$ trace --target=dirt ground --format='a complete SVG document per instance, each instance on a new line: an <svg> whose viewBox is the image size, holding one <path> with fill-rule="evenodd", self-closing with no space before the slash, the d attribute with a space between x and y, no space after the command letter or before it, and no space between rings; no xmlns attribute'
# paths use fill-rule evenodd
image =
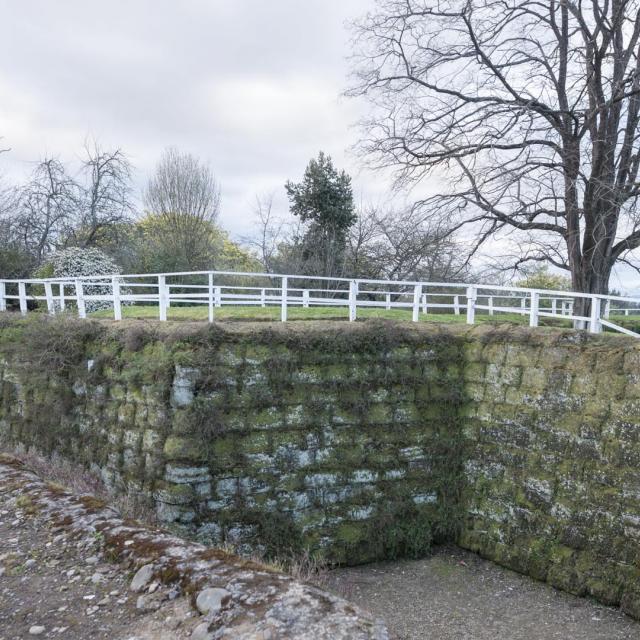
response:
<svg viewBox="0 0 640 640"><path fill-rule="evenodd" d="M328 586L385 620L395 640L640 640L640 624L614 608L606 607L587 599L575 597L500 567L473 554L454 548L440 548L433 556L425 560L388 563L340 569L329 572Z"/></svg>
<svg viewBox="0 0 640 640"><path fill-rule="evenodd" d="M139 601L140 595L129 591L130 573L101 555L99 539L75 539L50 529L37 514L30 514L28 503L16 511L0 492L0 640L20 640L38 637L66 640L143 640L176 640L190 635L189 620L193 615L184 597L177 597L160 610Z"/></svg>

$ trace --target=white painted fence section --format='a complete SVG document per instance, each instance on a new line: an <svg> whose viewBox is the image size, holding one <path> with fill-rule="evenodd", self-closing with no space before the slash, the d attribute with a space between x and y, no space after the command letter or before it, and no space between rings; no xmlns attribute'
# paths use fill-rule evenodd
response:
<svg viewBox="0 0 640 640"><path fill-rule="evenodd" d="M640 335L611 321L617 315L640 314L640 298L588 294L566 291L552 291L484 284L372 280L241 272L206 271L173 273L93 276L70 278L28 279L18 280L0 279L0 311L19 310L23 315L38 306L53 314L72 308L83 319L97 302L111 309L115 320L122 320L124 305L140 305L157 307L157 318L165 322L172 307L206 305L208 321L213 322L218 308L231 305L268 307L279 306L281 321L287 321L290 308L334 307L344 308L350 321L356 320L359 309L402 310L410 311L415 323L427 314L447 312L459 315L465 310L467 324L475 324L478 313L489 315L512 314L528 316L529 326L538 326L541 318L555 318L573 321L576 326L597 334L605 328L638 337ZM588 315L578 315L576 302L587 298Z"/></svg>

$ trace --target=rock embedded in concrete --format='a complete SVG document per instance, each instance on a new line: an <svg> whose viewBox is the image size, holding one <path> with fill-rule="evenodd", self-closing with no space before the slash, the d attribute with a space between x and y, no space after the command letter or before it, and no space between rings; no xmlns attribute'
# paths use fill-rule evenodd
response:
<svg viewBox="0 0 640 640"><path fill-rule="evenodd" d="M29 628L29 634L31 635L38 636L43 634L46 630L45 626L41 625L34 625Z"/></svg>
<svg viewBox="0 0 640 640"><path fill-rule="evenodd" d="M209 623L203 622L205 623L201 623L194 628L190 636L191 640L213 640L214 634L209 632Z"/></svg>
<svg viewBox="0 0 640 640"><path fill-rule="evenodd" d="M201 591L196 598L196 606L200 613L204 615L218 613L230 598L231 594L225 588L208 588Z"/></svg>

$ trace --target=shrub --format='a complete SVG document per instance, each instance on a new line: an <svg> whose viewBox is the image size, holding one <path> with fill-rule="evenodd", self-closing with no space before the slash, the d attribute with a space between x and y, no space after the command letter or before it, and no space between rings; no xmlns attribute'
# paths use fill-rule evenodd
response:
<svg viewBox="0 0 640 640"><path fill-rule="evenodd" d="M85 276L120 274L120 270L117 264L108 256L97 248L87 248L71 247L60 251L56 252L45 267L52 278L67 277L71 278ZM103 295L111 293L111 283L106 280L104 285L89 285L84 288L84 293L88 295ZM112 304L107 301L88 300L85 305L88 313L111 308Z"/></svg>

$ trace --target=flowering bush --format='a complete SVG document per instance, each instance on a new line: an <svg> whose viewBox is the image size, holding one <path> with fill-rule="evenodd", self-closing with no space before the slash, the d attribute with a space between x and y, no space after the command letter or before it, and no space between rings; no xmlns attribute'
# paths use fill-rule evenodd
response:
<svg viewBox="0 0 640 640"><path fill-rule="evenodd" d="M51 276L56 278L63 277L73 278L83 276L120 274L120 270L117 264L107 255L98 249L94 248L87 248L71 247L55 253L50 260ZM112 290L110 281L106 280L104 285L85 285L83 290L86 295L110 295ZM86 311L90 313L99 310L112 308L112 303L105 301L94 301L88 300L86 304Z"/></svg>

